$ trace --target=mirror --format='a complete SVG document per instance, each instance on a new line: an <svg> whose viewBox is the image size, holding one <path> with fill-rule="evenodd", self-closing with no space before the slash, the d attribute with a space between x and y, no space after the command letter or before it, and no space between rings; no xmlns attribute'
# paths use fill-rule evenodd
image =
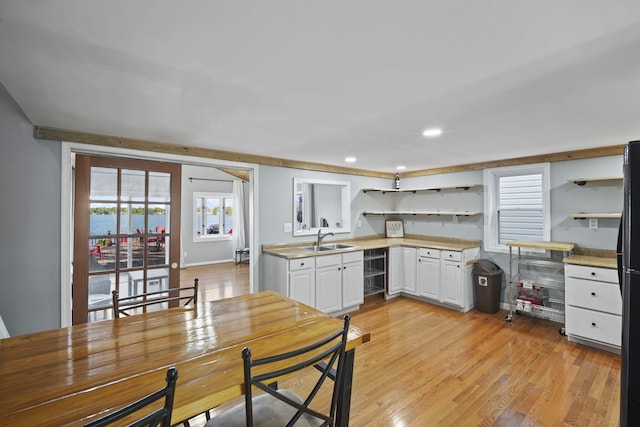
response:
<svg viewBox="0 0 640 427"><path fill-rule="evenodd" d="M316 234L321 227L324 232L349 233L351 228L350 207L350 182L340 181L309 179L294 178L293 223L293 235L296 236Z"/></svg>

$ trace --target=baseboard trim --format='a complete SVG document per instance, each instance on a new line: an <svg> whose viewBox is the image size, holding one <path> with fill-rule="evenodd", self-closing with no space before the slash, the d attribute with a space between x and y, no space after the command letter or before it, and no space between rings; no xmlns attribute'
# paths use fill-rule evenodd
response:
<svg viewBox="0 0 640 427"><path fill-rule="evenodd" d="M234 261L233 257L229 259L213 261L209 261L194 263L186 263L181 265L181 268L186 268L200 266L206 265L210 265L224 263L234 262Z"/></svg>

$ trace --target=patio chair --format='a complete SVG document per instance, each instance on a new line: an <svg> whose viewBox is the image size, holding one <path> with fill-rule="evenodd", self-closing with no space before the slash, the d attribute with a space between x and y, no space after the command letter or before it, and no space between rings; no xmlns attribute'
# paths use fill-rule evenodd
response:
<svg viewBox="0 0 640 427"><path fill-rule="evenodd" d="M345 349L350 319L347 314L344 318L344 326L327 337L309 346L275 356L253 359L250 348L243 348L242 353L244 368L244 385L245 403L236 406L209 420L204 427L222 426L227 427L260 426L268 427L275 426L334 426L339 393L343 386ZM290 389L277 390L274 382L301 370L313 366L320 372L319 377L308 395L304 399ZM322 413L311 408L310 405L327 378L333 380L331 404L328 411ZM253 386L266 393L254 397L252 393Z"/></svg>
<svg viewBox="0 0 640 427"><path fill-rule="evenodd" d="M146 310L146 307L153 305L165 305L167 309L172 305L178 304L184 300L184 306L192 304L195 309L197 305L198 285L199 279L195 277L193 286L188 287L172 288L120 298L119 293L117 289L112 291L112 301L114 313L114 317L118 318L122 315L128 316L137 312L141 309Z"/></svg>
<svg viewBox="0 0 640 427"><path fill-rule="evenodd" d="M159 401L164 397L164 405L152 411L143 417L127 425L136 427L160 425L164 427L170 427L176 381L178 377L177 368L173 367L168 369L166 379L167 384L166 387L144 397L106 416L88 423L83 427L101 427L116 423L121 424L120 420L128 416L144 409Z"/></svg>

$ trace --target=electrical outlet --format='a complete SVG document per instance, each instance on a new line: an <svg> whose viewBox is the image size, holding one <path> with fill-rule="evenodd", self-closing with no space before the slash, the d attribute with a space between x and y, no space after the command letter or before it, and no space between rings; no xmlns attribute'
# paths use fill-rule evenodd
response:
<svg viewBox="0 0 640 427"><path fill-rule="evenodd" d="M458 222L458 217L457 215L453 215L452 219L453 221L451 222L456 223Z"/></svg>
<svg viewBox="0 0 640 427"><path fill-rule="evenodd" d="M361 228L362 226L362 222L363 221L359 220L357 222L357 228Z"/></svg>
<svg viewBox="0 0 640 427"><path fill-rule="evenodd" d="M597 229L598 227L598 219L596 218L589 218L589 229Z"/></svg>
<svg viewBox="0 0 640 427"><path fill-rule="evenodd" d="M187 251L184 252L184 256L186 259L187 255Z"/></svg>
<svg viewBox="0 0 640 427"><path fill-rule="evenodd" d="M284 232L291 232L292 230L292 223L284 223Z"/></svg>

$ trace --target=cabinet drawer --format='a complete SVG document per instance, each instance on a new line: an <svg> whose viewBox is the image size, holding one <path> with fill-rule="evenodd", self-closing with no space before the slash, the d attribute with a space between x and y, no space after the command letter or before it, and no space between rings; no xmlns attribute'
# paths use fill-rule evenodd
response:
<svg viewBox="0 0 640 427"><path fill-rule="evenodd" d="M342 262L342 254L334 254L332 255L319 256L315 258L315 264L317 268L325 267L335 265L340 265Z"/></svg>
<svg viewBox="0 0 640 427"><path fill-rule="evenodd" d="M296 271L310 269L314 268L314 263L315 257L307 257L309 258L291 259L289 262L289 271Z"/></svg>
<svg viewBox="0 0 640 427"><path fill-rule="evenodd" d="M342 254L342 262L345 263L361 261L363 260L363 251L356 251L352 252L346 252Z"/></svg>
<svg viewBox="0 0 640 427"><path fill-rule="evenodd" d="M458 262L462 260L462 253L457 251L442 251L441 254L441 259L443 260L458 261Z"/></svg>
<svg viewBox="0 0 640 427"><path fill-rule="evenodd" d="M568 277L572 277L614 283L617 285L619 281L618 278L617 270L605 268L574 265L568 263L565 267L565 272Z"/></svg>
<svg viewBox="0 0 640 427"><path fill-rule="evenodd" d="M569 277L566 283L566 297L568 305L576 306L610 313L618 315L622 315L622 301L620 291L617 284Z"/></svg>
<svg viewBox="0 0 640 427"><path fill-rule="evenodd" d="M569 335L573 335L618 346L622 345L621 344L622 323L621 316L593 311L575 307L568 307L566 315L566 330Z"/></svg>
<svg viewBox="0 0 640 427"><path fill-rule="evenodd" d="M437 249L425 248L419 248L418 251L418 257L435 258L440 258L441 255L441 251Z"/></svg>

